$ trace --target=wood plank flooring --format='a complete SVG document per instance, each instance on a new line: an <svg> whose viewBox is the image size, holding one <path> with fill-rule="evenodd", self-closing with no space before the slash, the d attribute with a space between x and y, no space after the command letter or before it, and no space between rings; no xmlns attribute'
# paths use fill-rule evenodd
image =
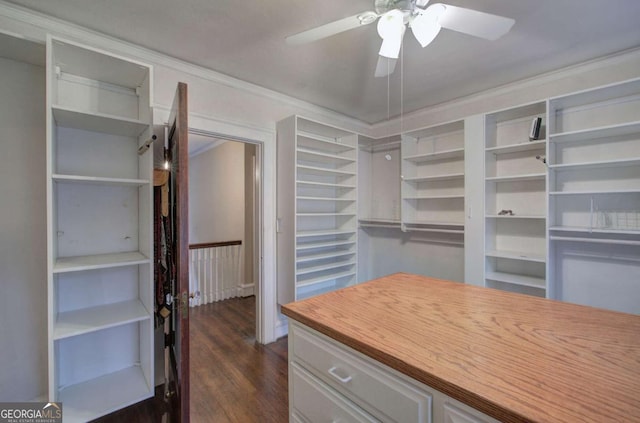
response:
<svg viewBox="0 0 640 423"><path fill-rule="evenodd" d="M239 423L262 422L286 422L288 418L287 363L287 339L283 338L274 343L265 346L255 343L255 297L232 299L190 309L191 360L190 365L191 422ZM162 416L166 410L161 391L156 391L156 397L96 420L100 423L131 422L151 423L163 422Z"/></svg>

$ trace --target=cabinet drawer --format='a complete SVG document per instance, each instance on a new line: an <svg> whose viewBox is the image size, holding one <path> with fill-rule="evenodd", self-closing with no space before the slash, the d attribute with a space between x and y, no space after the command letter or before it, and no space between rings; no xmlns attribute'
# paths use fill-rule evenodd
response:
<svg viewBox="0 0 640 423"><path fill-rule="evenodd" d="M314 423L319 422L377 422L377 420L362 411L343 397L333 392L320 381L299 366L293 363L290 368L292 372L292 380L294 388L292 391L293 400L292 421L296 422L301 422L306 421Z"/></svg>
<svg viewBox="0 0 640 423"><path fill-rule="evenodd" d="M350 399L369 413L382 421L389 422L409 422L430 423L432 396L392 374L392 370L374 364L357 353L340 346L322 335L309 331L294 323L291 327L290 333L292 346L290 350L291 358L327 384Z"/></svg>

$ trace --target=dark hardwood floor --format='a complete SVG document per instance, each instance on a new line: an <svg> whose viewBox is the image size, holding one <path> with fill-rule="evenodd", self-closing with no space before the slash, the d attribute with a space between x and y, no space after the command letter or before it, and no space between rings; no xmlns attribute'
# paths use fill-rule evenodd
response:
<svg viewBox="0 0 640 423"><path fill-rule="evenodd" d="M265 346L255 343L255 296L241 299L231 299L194 308L190 310L190 400L191 421L195 423L203 422L228 423L271 422L278 423L288 421L287 358L287 339L283 338L274 343ZM162 418L167 409L161 391L157 389L155 397L94 421L101 423L130 422L168 422Z"/></svg>

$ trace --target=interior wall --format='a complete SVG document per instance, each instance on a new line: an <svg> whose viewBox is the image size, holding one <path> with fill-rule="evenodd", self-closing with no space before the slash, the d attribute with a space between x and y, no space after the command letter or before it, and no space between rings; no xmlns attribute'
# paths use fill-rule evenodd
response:
<svg viewBox="0 0 640 423"><path fill-rule="evenodd" d="M228 141L189 159L189 244L240 240L244 243L245 237L245 201L244 144L239 142Z"/></svg>
<svg viewBox="0 0 640 423"><path fill-rule="evenodd" d="M0 401L26 401L46 395L47 383L47 312L46 223L46 159L45 136L45 70L41 67L0 58L0 143L4 160L0 170L0 283L2 290L0 297L0 356L2 360L0 375Z"/></svg>

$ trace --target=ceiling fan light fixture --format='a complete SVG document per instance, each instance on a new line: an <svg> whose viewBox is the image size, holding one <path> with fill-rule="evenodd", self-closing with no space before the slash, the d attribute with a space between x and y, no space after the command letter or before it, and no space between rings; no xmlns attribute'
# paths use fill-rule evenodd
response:
<svg viewBox="0 0 640 423"><path fill-rule="evenodd" d="M441 4L434 4L414 17L410 24L413 34L423 48L430 44L440 32L441 28L439 21L440 18L446 10L445 6Z"/></svg>
<svg viewBox="0 0 640 423"><path fill-rule="evenodd" d="M381 16L377 26L378 33L383 40L379 53L382 56L389 58L396 59L398 58L405 29L406 29L404 22L404 14L399 10L392 10Z"/></svg>

